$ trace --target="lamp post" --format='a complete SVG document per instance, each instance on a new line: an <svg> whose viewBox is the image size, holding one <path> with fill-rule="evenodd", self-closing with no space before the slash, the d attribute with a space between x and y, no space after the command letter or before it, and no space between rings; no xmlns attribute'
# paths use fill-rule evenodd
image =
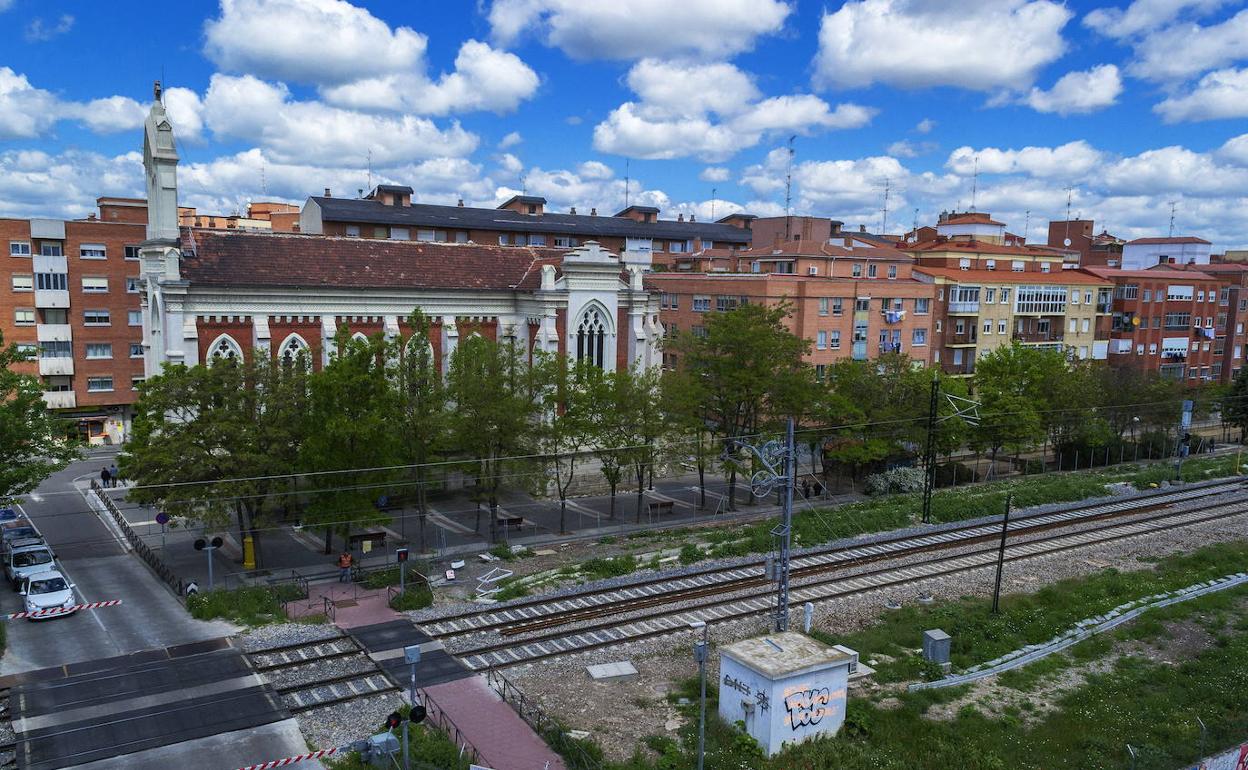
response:
<svg viewBox="0 0 1248 770"><path fill-rule="evenodd" d="M698 620L689 622L690 627L696 631L700 628L702 632L702 639L694 644L695 659L699 665L700 691L700 707L697 764L697 770L703 770L704 764L706 707L706 668L708 649L708 640L709 630L707 625L704 621Z"/></svg>

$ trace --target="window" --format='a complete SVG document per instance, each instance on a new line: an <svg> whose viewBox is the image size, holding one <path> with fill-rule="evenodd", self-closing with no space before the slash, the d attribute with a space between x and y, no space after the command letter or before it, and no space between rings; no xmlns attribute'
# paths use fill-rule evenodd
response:
<svg viewBox="0 0 1248 770"><path fill-rule="evenodd" d="M37 354L39 349L38 343L19 342L15 344L17 352L26 359L34 358Z"/></svg>
<svg viewBox="0 0 1248 770"><path fill-rule="evenodd" d="M111 324L111 318L110 311L106 310L86 310L84 313L84 324L88 326L107 326Z"/></svg>
<svg viewBox="0 0 1248 770"><path fill-rule="evenodd" d="M1197 297L1196 302L1205 302L1205 294L1204 290L1199 290L1197 293Z"/></svg>
<svg viewBox="0 0 1248 770"><path fill-rule="evenodd" d="M827 332L822 330L817 332L816 350L825 350L827 347Z"/></svg>
<svg viewBox="0 0 1248 770"><path fill-rule="evenodd" d="M111 359L113 356L111 343L88 343L86 346L86 359Z"/></svg>
<svg viewBox="0 0 1248 770"><path fill-rule="evenodd" d="M875 264L868 264L868 278L876 278L877 274L878 266Z"/></svg>
<svg viewBox="0 0 1248 770"><path fill-rule="evenodd" d="M468 238L468 233L461 231L455 233L454 239L456 243L467 243L469 239Z"/></svg>
<svg viewBox="0 0 1248 770"><path fill-rule="evenodd" d="M114 390L112 376L104 376L102 377L88 377L87 382L87 392L109 392Z"/></svg>
<svg viewBox="0 0 1248 770"><path fill-rule="evenodd" d="M855 278L860 278L862 275L862 263L854 263L852 266L851 276Z"/></svg>
<svg viewBox="0 0 1248 770"><path fill-rule="evenodd" d="M1154 355L1157 351L1157 347L1156 343L1149 343L1149 355Z"/></svg>
<svg viewBox="0 0 1248 770"><path fill-rule="evenodd" d="M1088 333L1090 329L1090 320L1085 318L1081 320L1081 333Z"/></svg>
<svg viewBox="0 0 1248 770"><path fill-rule="evenodd" d="M989 335L993 333L994 326L992 320L985 320L983 323L983 334Z"/></svg>
<svg viewBox="0 0 1248 770"><path fill-rule="evenodd" d="M870 305L870 298L857 298L855 301L855 312L864 312L869 311Z"/></svg>
<svg viewBox="0 0 1248 770"><path fill-rule="evenodd" d="M14 274L12 277L12 290L16 292L26 292L33 291L34 287L34 280L33 275L24 275Z"/></svg>
<svg viewBox="0 0 1248 770"><path fill-rule="evenodd" d="M941 319L936 319L935 332L941 332L942 330L943 324Z"/></svg>
<svg viewBox="0 0 1248 770"><path fill-rule="evenodd" d="M821 316L827 316L829 312L829 298L818 298L818 314Z"/></svg>
<svg viewBox="0 0 1248 770"><path fill-rule="evenodd" d="M72 358L72 343L69 341L49 341L40 343L40 357L49 359L68 358Z"/></svg>
<svg viewBox="0 0 1248 770"><path fill-rule="evenodd" d="M1166 299L1171 301L1180 300L1192 301L1193 297L1193 287L1189 285L1169 285L1166 291ZM1203 301L1203 290L1202 292L1200 301Z"/></svg>
<svg viewBox="0 0 1248 770"><path fill-rule="evenodd" d="M727 295L718 295L716 298L716 310L719 312L726 312L736 308L740 304L745 304L742 297Z"/></svg>
<svg viewBox="0 0 1248 770"><path fill-rule="evenodd" d="M693 310L696 312L710 312L710 297L703 295L695 295L693 298Z"/></svg>
<svg viewBox="0 0 1248 770"><path fill-rule="evenodd" d="M1048 263L1040 263L1040 272L1045 273L1049 273L1051 269L1051 265Z"/></svg>
<svg viewBox="0 0 1248 770"><path fill-rule="evenodd" d="M529 245L542 247L546 246L546 236L543 234L532 234L529 238Z"/></svg>
<svg viewBox="0 0 1248 770"><path fill-rule="evenodd" d="M1076 289L1069 291L1069 303L1072 305L1078 305L1080 302L1080 291Z"/></svg>
<svg viewBox="0 0 1248 770"><path fill-rule="evenodd" d="M416 241L430 242L438 240L436 231L430 230L418 229Z"/></svg>
<svg viewBox="0 0 1248 770"><path fill-rule="evenodd" d="M816 364L815 367L815 376L818 381L822 381L825 377L826 373L826 365L822 364Z"/></svg>
<svg viewBox="0 0 1248 770"><path fill-rule="evenodd" d="M129 358L142 358L144 355L144 347L142 342L133 342L129 344Z"/></svg>
<svg viewBox="0 0 1248 770"><path fill-rule="evenodd" d="M1165 324L1166 328L1175 329L1182 329L1191 325L1191 317L1190 313L1169 312L1165 314Z"/></svg>
<svg viewBox="0 0 1248 770"><path fill-rule="evenodd" d="M808 266L808 275L813 276L818 276L818 267L813 265Z"/></svg>
<svg viewBox="0 0 1248 770"><path fill-rule="evenodd" d="M1068 329L1069 333L1073 334L1077 332L1078 325L1078 321L1074 317L1069 319Z"/></svg>
<svg viewBox="0 0 1248 770"><path fill-rule="evenodd" d="M774 273L779 274L795 274L795 262L775 262Z"/></svg>
<svg viewBox="0 0 1248 770"><path fill-rule="evenodd" d="M106 247L102 244L82 244L79 250L80 258L87 259L106 259Z"/></svg>
<svg viewBox="0 0 1248 770"><path fill-rule="evenodd" d="M996 288L985 288L985 297L984 301L988 303L992 303L996 301Z"/></svg>
<svg viewBox="0 0 1248 770"><path fill-rule="evenodd" d="M843 316L843 298L832 298L832 316Z"/></svg>
<svg viewBox="0 0 1248 770"><path fill-rule="evenodd" d="M696 338L705 338L708 336L708 332L704 326L696 325L690 328L691 334Z"/></svg>
<svg viewBox="0 0 1248 770"><path fill-rule="evenodd" d="M390 238L396 240L410 240L410 232L409 228L393 227L390 230Z"/></svg>
<svg viewBox="0 0 1248 770"><path fill-rule="evenodd" d="M140 247L136 245L128 245L123 247L124 260L140 260Z"/></svg>
<svg viewBox="0 0 1248 770"><path fill-rule="evenodd" d="M985 263L985 268L990 271L995 271L996 267L996 263L995 259L988 259Z"/></svg>
<svg viewBox="0 0 1248 770"><path fill-rule="evenodd" d="M500 234L498 237L498 241L499 245L509 245L509 239L507 234Z"/></svg>
<svg viewBox="0 0 1248 770"><path fill-rule="evenodd" d="M1014 260L1011 264L1011 272L1023 272L1025 268L1025 262L1018 260Z"/></svg>
<svg viewBox="0 0 1248 770"><path fill-rule="evenodd" d="M1001 295L1000 304L1009 304L1010 302L1011 288L1001 288Z"/></svg>
<svg viewBox="0 0 1248 770"><path fill-rule="evenodd" d="M959 261L959 266L958 264L960 270L969 270L971 265L971 260L968 258L960 258Z"/></svg>
<svg viewBox="0 0 1248 770"><path fill-rule="evenodd" d="M14 324L20 326L29 326L35 324L35 313L34 309L24 308L19 308L14 310Z"/></svg>
<svg viewBox="0 0 1248 770"><path fill-rule="evenodd" d="M344 232L347 237L360 237L361 230L359 225L346 225Z"/></svg>
<svg viewBox="0 0 1248 770"><path fill-rule="evenodd" d="M85 293L106 293L108 290L108 279L105 277L84 277L81 279L82 285L82 291Z"/></svg>
<svg viewBox="0 0 1248 770"><path fill-rule="evenodd" d="M56 243L40 243L40 256L63 256L63 250L61 245Z"/></svg>
<svg viewBox="0 0 1248 770"><path fill-rule="evenodd" d="M1152 328L1160 328L1162 317L1160 316L1156 316L1152 318Z"/></svg>
<svg viewBox="0 0 1248 770"><path fill-rule="evenodd" d="M998 333L1003 335L1007 333L1007 321L1001 318L998 322Z"/></svg>
<svg viewBox="0 0 1248 770"><path fill-rule="evenodd" d="M1142 344L1137 344L1136 349L1136 355L1144 355L1145 346Z"/></svg>
<svg viewBox="0 0 1248 770"><path fill-rule="evenodd" d="M689 245L687 241L671 241L669 244L669 251L672 253L684 253L689 251Z"/></svg>
<svg viewBox="0 0 1248 770"><path fill-rule="evenodd" d="M35 275L37 290L59 290L63 291L67 290L67 275L63 273L39 273Z"/></svg>
<svg viewBox="0 0 1248 770"><path fill-rule="evenodd" d="M915 298L915 314L929 314L930 298Z"/></svg>
<svg viewBox="0 0 1248 770"><path fill-rule="evenodd" d="M223 334L212 345L209 350L209 358L211 363L219 360L234 361L242 361L242 351L239 345L227 334Z"/></svg>
<svg viewBox="0 0 1248 770"><path fill-rule="evenodd" d="M756 260L751 262L751 272L756 273L761 272L761 265L759 261Z"/></svg>
<svg viewBox="0 0 1248 770"><path fill-rule="evenodd" d="M923 328L917 328L913 330L912 337L912 346L921 346L926 345L927 339L927 330Z"/></svg>
<svg viewBox="0 0 1248 770"><path fill-rule="evenodd" d="M10 241L10 255L20 257L31 256L31 244L27 241Z"/></svg>
<svg viewBox="0 0 1248 770"><path fill-rule="evenodd" d="M130 310L128 313L128 326L142 326L142 310Z"/></svg>
<svg viewBox="0 0 1248 770"><path fill-rule="evenodd" d="M127 293L139 293L140 289L140 279L136 277L127 277L125 280L125 289Z"/></svg>
<svg viewBox="0 0 1248 770"><path fill-rule="evenodd" d="M660 294L660 305L661 309L678 309L678 299L679 295L675 294L670 294L665 292Z"/></svg>
<svg viewBox="0 0 1248 770"><path fill-rule="evenodd" d="M841 332L838 330L833 330L830 334L830 349L836 350L840 348L841 344Z"/></svg>
<svg viewBox="0 0 1248 770"><path fill-rule="evenodd" d="M1091 290L1085 291L1084 296L1084 304L1091 305L1093 301L1093 296Z"/></svg>
<svg viewBox="0 0 1248 770"><path fill-rule="evenodd" d="M1018 286L1017 305L1016 312L1025 313L1063 314L1066 309L1067 291L1059 286Z"/></svg>
<svg viewBox="0 0 1248 770"><path fill-rule="evenodd" d="M567 236L556 236L554 239L554 243L555 247L564 248L574 248L578 246L578 239Z"/></svg>
<svg viewBox="0 0 1248 770"><path fill-rule="evenodd" d="M41 323L48 324L68 324L68 309L42 309L40 312L42 316Z"/></svg>
<svg viewBox="0 0 1248 770"><path fill-rule="evenodd" d="M135 391L139 390L141 384L145 381L145 377L141 375L133 375L131 378L131 389Z"/></svg>

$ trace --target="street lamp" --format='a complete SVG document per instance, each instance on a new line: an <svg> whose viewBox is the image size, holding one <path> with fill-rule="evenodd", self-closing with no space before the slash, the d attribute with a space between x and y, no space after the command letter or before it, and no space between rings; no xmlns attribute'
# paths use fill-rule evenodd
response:
<svg viewBox="0 0 1248 770"><path fill-rule="evenodd" d="M694 643L694 656L699 666L700 690L700 707L697 770L703 770L704 762L706 705L706 670L709 628L703 620L696 620L689 623L691 629L695 630L702 629L702 640Z"/></svg>

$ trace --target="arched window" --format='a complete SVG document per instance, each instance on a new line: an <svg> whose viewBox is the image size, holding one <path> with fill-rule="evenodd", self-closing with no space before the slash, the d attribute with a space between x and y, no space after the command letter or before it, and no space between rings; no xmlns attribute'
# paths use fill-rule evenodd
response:
<svg viewBox="0 0 1248 770"><path fill-rule="evenodd" d="M310 363L310 349L308 344L300 335L292 333L287 337L278 350L278 361L284 365L292 365L299 361L302 354L305 367Z"/></svg>
<svg viewBox="0 0 1248 770"><path fill-rule="evenodd" d="M608 323L600 306L591 305L583 311L576 329L576 360L590 362L598 368L605 368L606 354L605 354Z"/></svg>
<svg viewBox="0 0 1248 770"><path fill-rule="evenodd" d="M243 357L241 348L235 340L227 334L221 334L214 342L209 349L209 361L224 360L242 362Z"/></svg>
<svg viewBox="0 0 1248 770"><path fill-rule="evenodd" d="M369 338L361 332L357 332L352 335L352 341L360 342L366 344L369 342Z"/></svg>

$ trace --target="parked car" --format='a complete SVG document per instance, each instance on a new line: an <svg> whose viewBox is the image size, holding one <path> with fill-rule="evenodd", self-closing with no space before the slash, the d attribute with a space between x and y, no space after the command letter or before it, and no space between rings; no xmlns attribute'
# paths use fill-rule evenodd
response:
<svg viewBox="0 0 1248 770"><path fill-rule="evenodd" d="M0 507L0 522L12 521L20 518L19 512L15 509L11 507Z"/></svg>
<svg viewBox="0 0 1248 770"><path fill-rule="evenodd" d="M10 548L4 559L4 565L5 575L15 590L27 576L53 568L55 556L49 547L40 540L17 540L12 543Z"/></svg>
<svg viewBox="0 0 1248 770"><path fill-rule="evenodd" d="M7 554L11 544L20 539L37 539L42 540L40 533L29 520L22 518L0 524L0 553Z"/></svg>
<svg viewBox="0 0 1248 770"><path fill-rule="evenodd" d="M52 569L28 575L22 582L19 593L23 598L24 612L36 612L42 610L68 609L76 604L74 593L75 586L58 570ZM51 612L47 614L27 619L34 620L65 616L72 612Z"/></svg>

